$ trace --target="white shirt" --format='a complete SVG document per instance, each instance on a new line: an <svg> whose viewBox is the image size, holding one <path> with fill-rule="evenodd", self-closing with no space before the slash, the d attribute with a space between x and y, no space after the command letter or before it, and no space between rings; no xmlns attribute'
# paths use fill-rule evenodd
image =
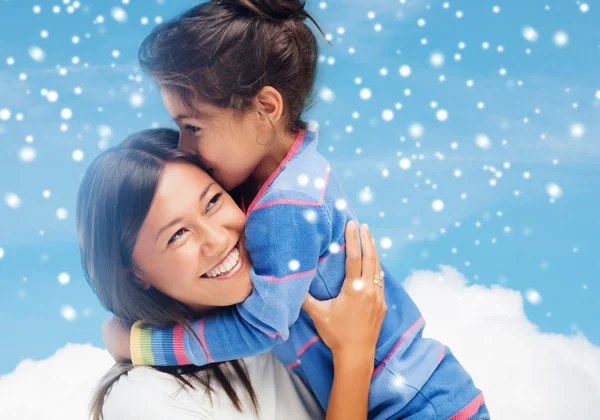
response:
<svg viewBox="0 0 600 420"><path fill-rule="evenodd" d="M246 389L234 378L232 382L242 406L242 412L238 411L216 380L211 380L211 385L215 390L211 401L204 387L198 383L194 383L196 390L184 387L171 375L143 366L136 367L126 374L121 376L113 386L104 404L103 413L105 420L137 419L150 420L177 420L224 419L239 420L258 419L262 420L277 419L296 420L323 419L324 415L317 402L298 377L289 372L270 352L253 357L244 359L250 381L253 387L258 403L259 411L258 416Z"/></svg>

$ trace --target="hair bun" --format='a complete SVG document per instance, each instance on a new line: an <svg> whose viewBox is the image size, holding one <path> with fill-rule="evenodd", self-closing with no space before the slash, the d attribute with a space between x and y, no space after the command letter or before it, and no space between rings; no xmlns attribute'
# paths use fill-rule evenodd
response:
<svg viewBox="0 0 600 420"><path fill-rule="evenodd" d="M250 10L257 15L261 17L273 20L279 20L294 19L303 20L309 17L305 9L305 0L221 0L216 3L225 4L236 4Z"/></svg>

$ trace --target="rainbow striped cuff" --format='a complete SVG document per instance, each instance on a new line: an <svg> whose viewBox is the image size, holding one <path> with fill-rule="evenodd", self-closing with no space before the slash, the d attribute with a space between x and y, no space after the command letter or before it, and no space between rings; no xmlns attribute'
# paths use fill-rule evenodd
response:
<svg viewBox="0 0 600 420"><path fill-rule="evenodd" d="M134 365L155 365L155 364L152 346L152 327L146 326L143 321L136 321L131 328L130 343L130 351L132 363Z"/></svg>

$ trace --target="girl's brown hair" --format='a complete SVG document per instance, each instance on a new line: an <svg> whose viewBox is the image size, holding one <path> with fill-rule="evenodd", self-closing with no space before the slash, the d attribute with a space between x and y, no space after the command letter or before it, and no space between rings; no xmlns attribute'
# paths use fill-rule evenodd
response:
<svg viewBox="0 0 600 420"><path fill-rule="evenodd" d="M86 279L105 308L112 312L128 326L139 319L159 328L181 324L193 336L197 337L187 321L195 316L188 307L153 288L144 290L138 286L132 270L133 266L132 255L139 231L148 213L164 168L170 162L185 162L203 168L198 159L177 149L179 133L168 128L143 131L132 135L120 146L105 152L95 159L84 175L78 194L76 219L83 269ZM232 384L234 379L238 380L250 395L255 410L259 410L256 398L242 360L235 360L230 362L211 364L205 367L198 367L193 365L155 368L172 375L184 386L194 389L199 383L210 396L214 389L211 381L215 380L223 389L238 410L242 409L240 400ZM102 409L106 397L119 377L133 368L131 364L117 363L103 378L97 388L91 404L91 415L94 420L102 420Z"/></svg>
<svg viewBox="0 0 600 420"><path fill-rule="evenodd" d="M174 93L191 108L196 100L223 108L228 108L241 112L252 109L252 101L263 87L270 86L278 90L283 97L287 130L294 132L307 127L301 116L312 100L312 90L315 82L318 51L317 40L305 21L310 20L322 32L313 18L305 9L305 0L219 0L200 4L177 18L157 26L142 43L138 53L139 63L143 71L151 75L162 88Z"/></svg>

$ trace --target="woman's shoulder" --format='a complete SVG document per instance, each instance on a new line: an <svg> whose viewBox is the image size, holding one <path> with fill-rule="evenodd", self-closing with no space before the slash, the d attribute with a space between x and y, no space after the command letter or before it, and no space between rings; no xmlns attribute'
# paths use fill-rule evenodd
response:
<svg viewBox="0 0 600 420"><path fill-rule="evenodd" d="M252 400L239 381L233 380L233 384L244 410L240 413L234 406L224 390L213 379L210 383L215 392L209 396L205 387L197 381L193 381L194 389L184 387L171 375L149 367L138 366L120 377L111 390L104 405L103 412L105 420L140 419L155 420L169 418L192 420L225 418L243 420L258 418L253 408ZM290 420L301 420L322 418L322 413L316 402L299 378L292 374L269 352L256 356L243 359L251 383L259 405L260 418L279 418L285 415Z"/></svg>
<svg viewBox="0 0 600 420"><path fill-rule="evenodd" d="M103 409L105 420L142 418L151 420L168 418L195 419L205 419L222 418L226 413L229 418L256 418L248 406L243 414L236 411L225 392L213 378L210 383L215 392L209 395L205 386L197 380L192 380L193 389L187 386L183 387L181 383L172 375L147 366L136 366L117 380L113 385L106 399ZM273 379L277 360L270 353L244 359L250 380L259 399L264 396L263 384L276 382ZM232 380L244 407L251 404L243 389L237 385L237 381ZM204 375L209 372L199 371L198 375ZM223 365L223 369L227 369L227 365ZM233 376L232 368L230 372Z"/></svg>
<svg viewBox="0 0 600 420"><path fill-rule="evenodd" d="M184 419L206 419L213 418L210 414L210 402L204 388L192 390L186 387L182 388L180 383L171 375L146 366L137 366L127 373L121 376L113 385L105 401L103 408L103 413L105 420L142 418L150 420L174 417Z"/></svg>

